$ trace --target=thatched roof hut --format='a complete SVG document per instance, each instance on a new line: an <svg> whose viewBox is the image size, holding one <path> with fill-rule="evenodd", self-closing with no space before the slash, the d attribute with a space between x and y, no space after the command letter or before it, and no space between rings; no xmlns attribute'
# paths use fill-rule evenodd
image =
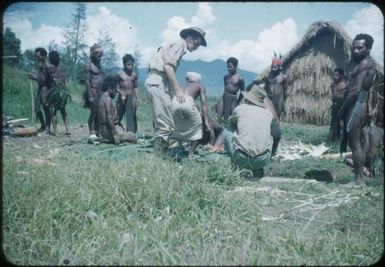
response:
<svg viewBox="0 0 385 267"><path fill-rule="evenodd" d="M289 95L286 104L286 114L282 119L288 122L307 123L319 125L326 125L330 123L330 116L331 96L330 87L332 83L332 73L335 68L339 68L344 69L345 73L349 74L354 67L351 58L352 39L342 28L338 23L332 22L319 21L312 24L307 31L301 41L282 58L283 64L283 71L288 77L288 91ZM381 81L383 81L383 67L378 65L378 69ZM270 70L270 66L260 75L265 76ZM382 97L384 91L382 82L381 88L377 88L381 93Z"/></svg>

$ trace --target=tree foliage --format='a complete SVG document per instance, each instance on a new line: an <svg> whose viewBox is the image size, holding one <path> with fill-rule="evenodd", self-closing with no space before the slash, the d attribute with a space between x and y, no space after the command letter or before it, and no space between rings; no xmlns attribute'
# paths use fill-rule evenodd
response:
<svg viewBox="0 0 385 267"><path fill-rule="evenodd" d="M86 24L85 25L86 15L86 4L80 2L75 4L75 11L72 15L72 21L68 25L65 34L65 54L68 59L69 63L76 64L74 63L83 62L87 56L86 50L87 46L85 42Z"/></svg>
<svg viewBox="0 0 385 267"><path fill-rule="evenodd" d="M135 60L134 68L134 72L136 72L138 76L139 74L139 67L141 60L142 55L139 49L138 48L137 46L133 56Z"/></svg>
<svg viewBox="0 0 385 267"><path fill-rule="evenodd" d="M28 49L26 49L22 55L21 58L20 63L20 67L22 70L30 72L31 71L36 68L35 56L34 55L34 50Z"/></svg>
<svg viewBox="0 0 385 267"><path fill-rule="evenodd" d="M20 47L21 43L20 39L17 38L14 32L12 32L11 28L8 27L7 26L3 35L3 61L7 64L11 66L17 66L21 58L21 52Z"/></svg>
<svg viewBox="0 0 385 267"><path fill-rule="evenodd" d="M119 58L118 54L116 52L115 47L116 47L108 33L104 31L100 31L100 36L97 42L102 47L103 51L103 55L101 63L102 67L106 74L112 74L113 70L116 69Z"/></svg>

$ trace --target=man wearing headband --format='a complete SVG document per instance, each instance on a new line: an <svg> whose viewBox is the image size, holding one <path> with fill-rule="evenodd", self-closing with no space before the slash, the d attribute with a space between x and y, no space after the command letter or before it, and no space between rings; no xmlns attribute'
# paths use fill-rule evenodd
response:
<svg viewBox="0 0 385 267"><path fill-rule="evenodd" d="M265 83L265 89L269 98L270 98L274 105L277 114L279 119L284 108L285 101L287 97L287 78L282 72L282 67L283 63L280 58L275 57L272 61L271 67L271 71L269 72L268 76L263 79Z"/></svg>
<svg viewBox="0 0 385 267"><path fill-rule="evenodd" d="M179 103L183 103L185 99L184 93L176 79L176 71L183 56L187 51L192 52L201 46L206 46L205 33L203 30L197 27L192 27L181 30L180 35L181 39L166 43L159 48L150 62L149 67L149 72L145 82L145 85L150 97L150 101L152 108L155 135L154 146L154 152L159 155L167 153L169 142L169 135L173 132L175 127L172 115L172 108L171 99L174 95Z"/></svg>
<svg viewBox="0 0 385 267"><path fill-rule="evenodd" d="M101 59L103 55L103 51L100 45L94 44L90 49L90 62L85 65L85 81L86 91L83 97L86 108L87 106L90 110L90 114L88 120L89 133L91 138L95 138L98 133L97 111L96 108L98 100L102 93L102 89L105 76L101 68Z"/></svg>

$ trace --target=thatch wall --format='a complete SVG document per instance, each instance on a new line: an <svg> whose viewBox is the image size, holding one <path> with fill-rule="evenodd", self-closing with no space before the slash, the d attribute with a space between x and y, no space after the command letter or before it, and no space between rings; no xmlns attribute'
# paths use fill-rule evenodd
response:
<svg viewBox="0 0 385 267"><path fill-rule="evenodd" d="M304 123L320 125L326 125L330 123L330 117L331 95L330 87L333 82L332 77L332 73L335 68L343 68L346 74L350 73L354 66L351 62L351 49L352 39L342 29L336 22L314 22L307 31L303 38L288 54L283 57L283 71L288 78L288 98L286 104L286 113L281 120L288 122ZM268 67L261 75L265 75L271 70ZM383 70L379 67L381 75L381 81L383 78ZM383 94L383 84L378 89Z"/></svg>

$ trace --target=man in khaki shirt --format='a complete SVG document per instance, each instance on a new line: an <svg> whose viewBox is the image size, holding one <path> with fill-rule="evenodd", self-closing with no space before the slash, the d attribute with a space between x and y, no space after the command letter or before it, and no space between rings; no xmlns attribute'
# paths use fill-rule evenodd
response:
<svg viewBox="0 0 385 267"><path fill-rule="evenodd" d="M149 67L149 73L145 81L145 85L150 97L150 102L152 107L153 119L155 130L154 152L159 155L167 153L169 137L175 128L172 113L172 107L171 100L174 95L179 103L183 103L185 99L183 91L178 83L176 79L176 71L182 57L188 51L193 52L201 45L206 46L205 33L202 29L195 27L191 27L182 30L180 33L181 39L173 42L169 42L160 47L155 55L150 62Z"/></svg>
<svg viewBox="0 0 385 267"><path fill-rule="evenodd" d="M264 100L266 93L262 87L254 85L250 91L244 93L244 103L236 107L229 119L231 126L235 128L234 133L226 129L225 132L225 148L230 156L232 164L241 168L249 169L253 172L253 176L259 177L263 176L263 167L270 162L273 139L271 135L271 127L273 119L273 115L266 107Z"/></svg>

